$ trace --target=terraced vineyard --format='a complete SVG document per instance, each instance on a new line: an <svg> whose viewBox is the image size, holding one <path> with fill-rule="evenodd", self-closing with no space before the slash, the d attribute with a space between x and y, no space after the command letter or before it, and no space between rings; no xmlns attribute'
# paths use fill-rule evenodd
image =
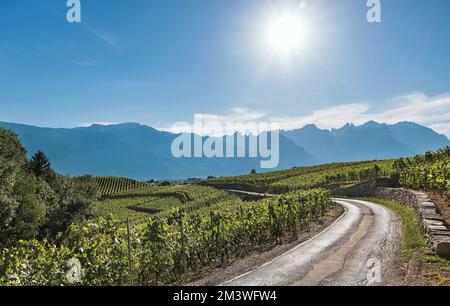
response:
<svg viewBox="0 0 450 306"><path fill-rule="evenodd" d="M212 211L222 211L243 204L242 200L236 196L229 194L213 187L225 187L248 190L253 188L258 191L276 194L283 194L299 190L307 190L315 188L323 188L332 189L381 177L398 177L398 182L401 186L438 192L450 196L450 149L446 148L441 150L410 158L378 161L369 161L346 163L337 163L308 167L304 167L274 172L232 177L210 179L201 181L199 185L188 185L154 186L126 179L112 178L100 178L103 195L107 195L97 206L95 211L100 216L113 215L121 220L131 218L133 222L140 223L152 216L165 216L173 209L177 208L186 213L208 214Z"/></svg>
<svg viewBox="0 0 450 306"><path fill-rule="evenodd" d="M205 186L186 185L158 186L145 185L141 187L126 191L116 193L101 201L94 210L97 215L105 217L112 215L121 220L125 220L128 216L134 223L140 223L154 215L164 216L170 211L177 208L184 212L189 214L194 212L198 214L208 213L211 209L220 210L242 204L241 199L224 191L218 190L214 188Z"/></svg>
<svg viewBox="0 0 450 306"><path fill-rule="evenodd" d="M99 186L100 194L102 197L106 197L122 192L129 190L137 189L142 187L147 186L147 184L132 179L116 177L98 177L96 179Z"/></svg>
<svg viewBox="0 0 450 306"><path fill-rule="evenodd" d="M112 215L122 221L129 217L133 223L139 224L153 216L166 216L168 212L177 208L188 214L208 214L212 211L222 211L243 204L242 200L238 197L221 190L214 188L214 186L241 184L258 187L269 193L282 194L293 191L332 186L339 184L350 184L365 181L371 178L391 175L394 160L387 160L383 161L369 161L349 163L337 163L317 166L297 168L269 173L213 179L203 181L198 185L182 185L160 186L151 185L128 179L108 177L98 179L103 197L102 201L95 207L94 212L99 216L105 217Z"/></svg>
<svg viewBox="0 0 450 306"><path fill-rule="evenodd" d="M369 161L346 163L337 163L308 167L304 167L268 173L255 174L242 176L210 179L204 181L200 184L223 187L228 185L231 187L240 185L244 188L251 190L259 190L266 192L280 194L292 191L299 190L322 187L326 187L337 184L348 184L366 181L370 179L385 176L389 176L392 171L392 167L394 160L385 160L381 161Z"/></svg>

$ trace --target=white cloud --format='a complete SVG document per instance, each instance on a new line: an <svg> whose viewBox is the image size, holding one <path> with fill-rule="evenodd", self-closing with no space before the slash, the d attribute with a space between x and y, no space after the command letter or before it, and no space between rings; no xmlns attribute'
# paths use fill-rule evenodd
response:
<svg viewBox="0 0 450 306"><path fill-rule="evenodd" d="M221 136L224 134L231 134L237 131L245 132L248 123L266 121L266 113L262 112L255 112L245 108L237 107L231 109L229 113L225 115L209 114L194 114L194 121L202 124L202 126L184 122L179 122L167 128L160 128L163 130L175 133L181 133L194 132L200 135L206 135ZM225 131L225 127L233 129L234 130ZM222 130L218 127L222 127ZM221 130L223 131L216 131Z"/></svg>
<svg viewBox="0 0 450 306"><path fill-rule="evenodd" d="M450 139L450 122L445 122L447 123L442 123L434 124L430 126L429 127L438 132L445 135Z"/></svg>
<svg viewBox="0 0 450 306"><path fill-rule="evenodd" d="M353 123L359 125L371 120L383 123L393 124L404 121L411 121L431 128L450 137L450 93L432 97L427 97L424 93L418 92L391 98L385 101L384 105L391 105L386 109L380 109L379 104L365 102L346 104L320 109L315 111L311 114L303 116L288 116L278 117L268 116L266 112L253 111L246 108L235 108L231 110L230 114L225 115L205 114L196 114L196 118L203 117L203 122L217 122L221 124L225 124L231 122L247 122L252 121L259 122L263 121L272 122L278 122L282 129L289 130L303 127L305 125L314 123L319 127L325 129L338 128L348 123ZM176 131L178 130L168 128L163 130ZM183 132L192 127L190 124Z"/></svg>
<svg viewBox="0 0 450 306"><path fill-rule="evenodd" d="M371 120L383 123L393 124L403 121L408 121L415 122L434 129L450 137L450 93L429 98L422 93L413 93L411 94L395 97L387 100L390 108L382 110L377 109L377 104L359 103L341 105L315 111L311 115L296 117L281 117L272 119L280 121L284 129L292 129L299 128L307 124L313 123L322 128L337 128L350 122L356 124L362 124Z"/></svg>
<svg viewBox="0 0 450 306"><path fill-rule="evenodd" d="M255 121L262 120L266 117L266 113L262 112L255 112L250 110L246 108L236 107L237 108L232 108L230 114L226 115L202 114L195 115L199 118L203 117L203 120L207 122L212 121L221 123L225 124L231 122L240 122Z"/></svg>
<svg viewBox="0 0 450 306"><path fill-rule="evenodd" d="M356 103L354 104L347 104L326 108L315 111L310 115L298 117L275 117L270 120L280 122L282 129L289 130L303 127L303 126L313 123L324 129L337 128L349 122L360 123L355 121L354 119L370 110L370 106L365 103ZM363 121L363 119L359 119L358 121Z"/></svg>

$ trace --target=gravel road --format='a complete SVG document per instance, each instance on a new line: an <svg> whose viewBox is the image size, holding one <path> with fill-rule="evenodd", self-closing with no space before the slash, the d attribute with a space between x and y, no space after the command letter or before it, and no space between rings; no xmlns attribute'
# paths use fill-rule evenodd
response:
<svg viewBox="0 0 450 306"><path fill-rule="evenodd" d="M356 286L379 285L390 285L395 277L396 268L394 263L401 249L401 221L389 208L373 203L364 201L341 199L336 199L337 203L343 206L345 210L344 214L325 230L311 239L299 245L259 267L222 284L226 286L268 286L303 285L310 286L323 285Z"/></svg>

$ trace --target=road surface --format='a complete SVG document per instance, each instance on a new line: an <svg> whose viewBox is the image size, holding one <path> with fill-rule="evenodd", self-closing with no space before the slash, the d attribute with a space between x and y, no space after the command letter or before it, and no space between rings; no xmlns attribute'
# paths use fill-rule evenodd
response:
<svg viewBox="0 0 450 306"><path fill-rule="evenodd" d="M226 286L269 286L304 285L309 286L324 285L355 286L378 285L390 285L396 268L393 262L398 254L401 246L401 222L394 212L385 207L371 202L342 199L336 199L337 203L343 206L345 210L344 214L329 227L318 235L255 269L222 284Z"/></svg>

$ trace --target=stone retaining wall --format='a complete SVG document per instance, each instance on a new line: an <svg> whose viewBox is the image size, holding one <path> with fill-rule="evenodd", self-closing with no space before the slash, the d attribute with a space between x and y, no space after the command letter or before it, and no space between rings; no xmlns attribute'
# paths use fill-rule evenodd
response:
<svg viewBox="0 0 450 306"><path fill-rule="evenodd" d="M403 188L376 188L375 193L375 197L400 203L413 207L416 211L422 224L422 228L430 245L440 257L450 257L450 230L445 223L444 219L438 212L435 205L425 193Z"/></svg>

